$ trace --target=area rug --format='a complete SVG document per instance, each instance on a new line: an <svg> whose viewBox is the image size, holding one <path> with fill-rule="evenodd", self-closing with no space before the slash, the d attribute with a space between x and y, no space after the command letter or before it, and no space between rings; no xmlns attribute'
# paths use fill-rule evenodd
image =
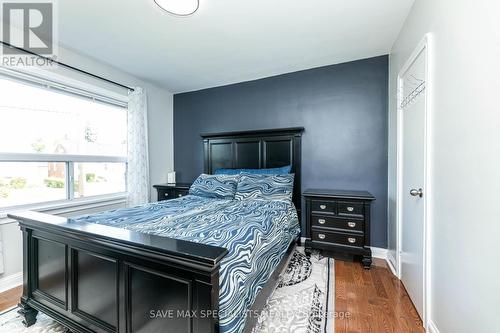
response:
<svg viewBox="0 0 500 333"><path fill-rule="evenodd" d="M298 247L292 255L290 262L280 275L280 279L277 287L269 298L263 311L260 315L256 326L252 333L285 332L310 333L333 332L333 316L328 315L334 312L334 282L330 279L334 278L334 266L333 259L326 258L317 253L313 253L310 257L306 256L302 247ZM22 324L22 318L17 312L18 308L14 308L0 315L0 333L65 333L65 328L44 314L38 313L36 324L26 329Z"/></svg>
<svg viewBox="0 0 500 333"><path fill-rule="evenodd" d="M307 333L333 332L334 298L335 294L334 283L334 260L315 252L310 257L305 255L302 247L298 247L293 254L288 266L280 276L280 280L277 287L269 299L252 333L286 332Z"/></svg>

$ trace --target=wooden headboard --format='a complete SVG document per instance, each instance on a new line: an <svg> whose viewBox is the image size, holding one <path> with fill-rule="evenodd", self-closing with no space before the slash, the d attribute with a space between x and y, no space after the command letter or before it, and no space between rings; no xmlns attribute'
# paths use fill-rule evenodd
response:
<svg viewBox="0 0 500 333"><path fill-rule="evenodd" d="M249 168L254 169L284 167L282 166L292 165L292 171L295 175L293 199L296 209L300 211L301 207L301 137L304 127L295 127L293 128L287 128L260 130L214 133L201 134L204 142L204 173L211 174L216 170L220 168Z"/></svg>

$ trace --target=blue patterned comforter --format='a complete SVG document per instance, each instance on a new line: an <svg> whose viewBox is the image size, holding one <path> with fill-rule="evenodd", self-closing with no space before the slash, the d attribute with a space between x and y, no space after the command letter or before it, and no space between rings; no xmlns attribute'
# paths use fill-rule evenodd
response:
<svg viewBox="0 0 500 333"><path fill-rule="evenodd" d="M299 223L295 208L291 202L285 201L241 200L223 200L189 195L178 199L84 216L74 219L80 221L102 224L136 231L228 248L228 255L221 261L220 272L219 318L221 332L235 333L243 331L246 312L252 305L256 297L283 257L292 239L299 235L300 231Z"/></svg>

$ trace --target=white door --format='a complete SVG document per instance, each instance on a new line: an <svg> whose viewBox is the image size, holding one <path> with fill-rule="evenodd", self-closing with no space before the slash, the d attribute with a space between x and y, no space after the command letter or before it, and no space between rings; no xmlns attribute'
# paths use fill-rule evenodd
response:
<svg viewBox="0 0 500 333"><path fill-rule="evenodd" d="M400 267L400 277L421 318L423 318L424 310L424 239L425 231L424 227L425 215L425 167L426 119L426 58L425 48L410 60L406 70L400 77L399 119L400 131L400 180L399 184L400 222L400 255L399 259Z"/></svg>

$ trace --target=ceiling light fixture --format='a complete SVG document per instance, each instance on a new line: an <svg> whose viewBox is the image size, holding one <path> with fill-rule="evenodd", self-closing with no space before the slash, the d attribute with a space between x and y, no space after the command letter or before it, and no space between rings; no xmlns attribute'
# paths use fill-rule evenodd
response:
<svg viewBox="0 0 500 333"><path fill-rule="evenodd" d="M199 0L154 0L157 5L164 10L171 14L179 16L187 16L193 14L198 9L199 5Z"/></svg>

